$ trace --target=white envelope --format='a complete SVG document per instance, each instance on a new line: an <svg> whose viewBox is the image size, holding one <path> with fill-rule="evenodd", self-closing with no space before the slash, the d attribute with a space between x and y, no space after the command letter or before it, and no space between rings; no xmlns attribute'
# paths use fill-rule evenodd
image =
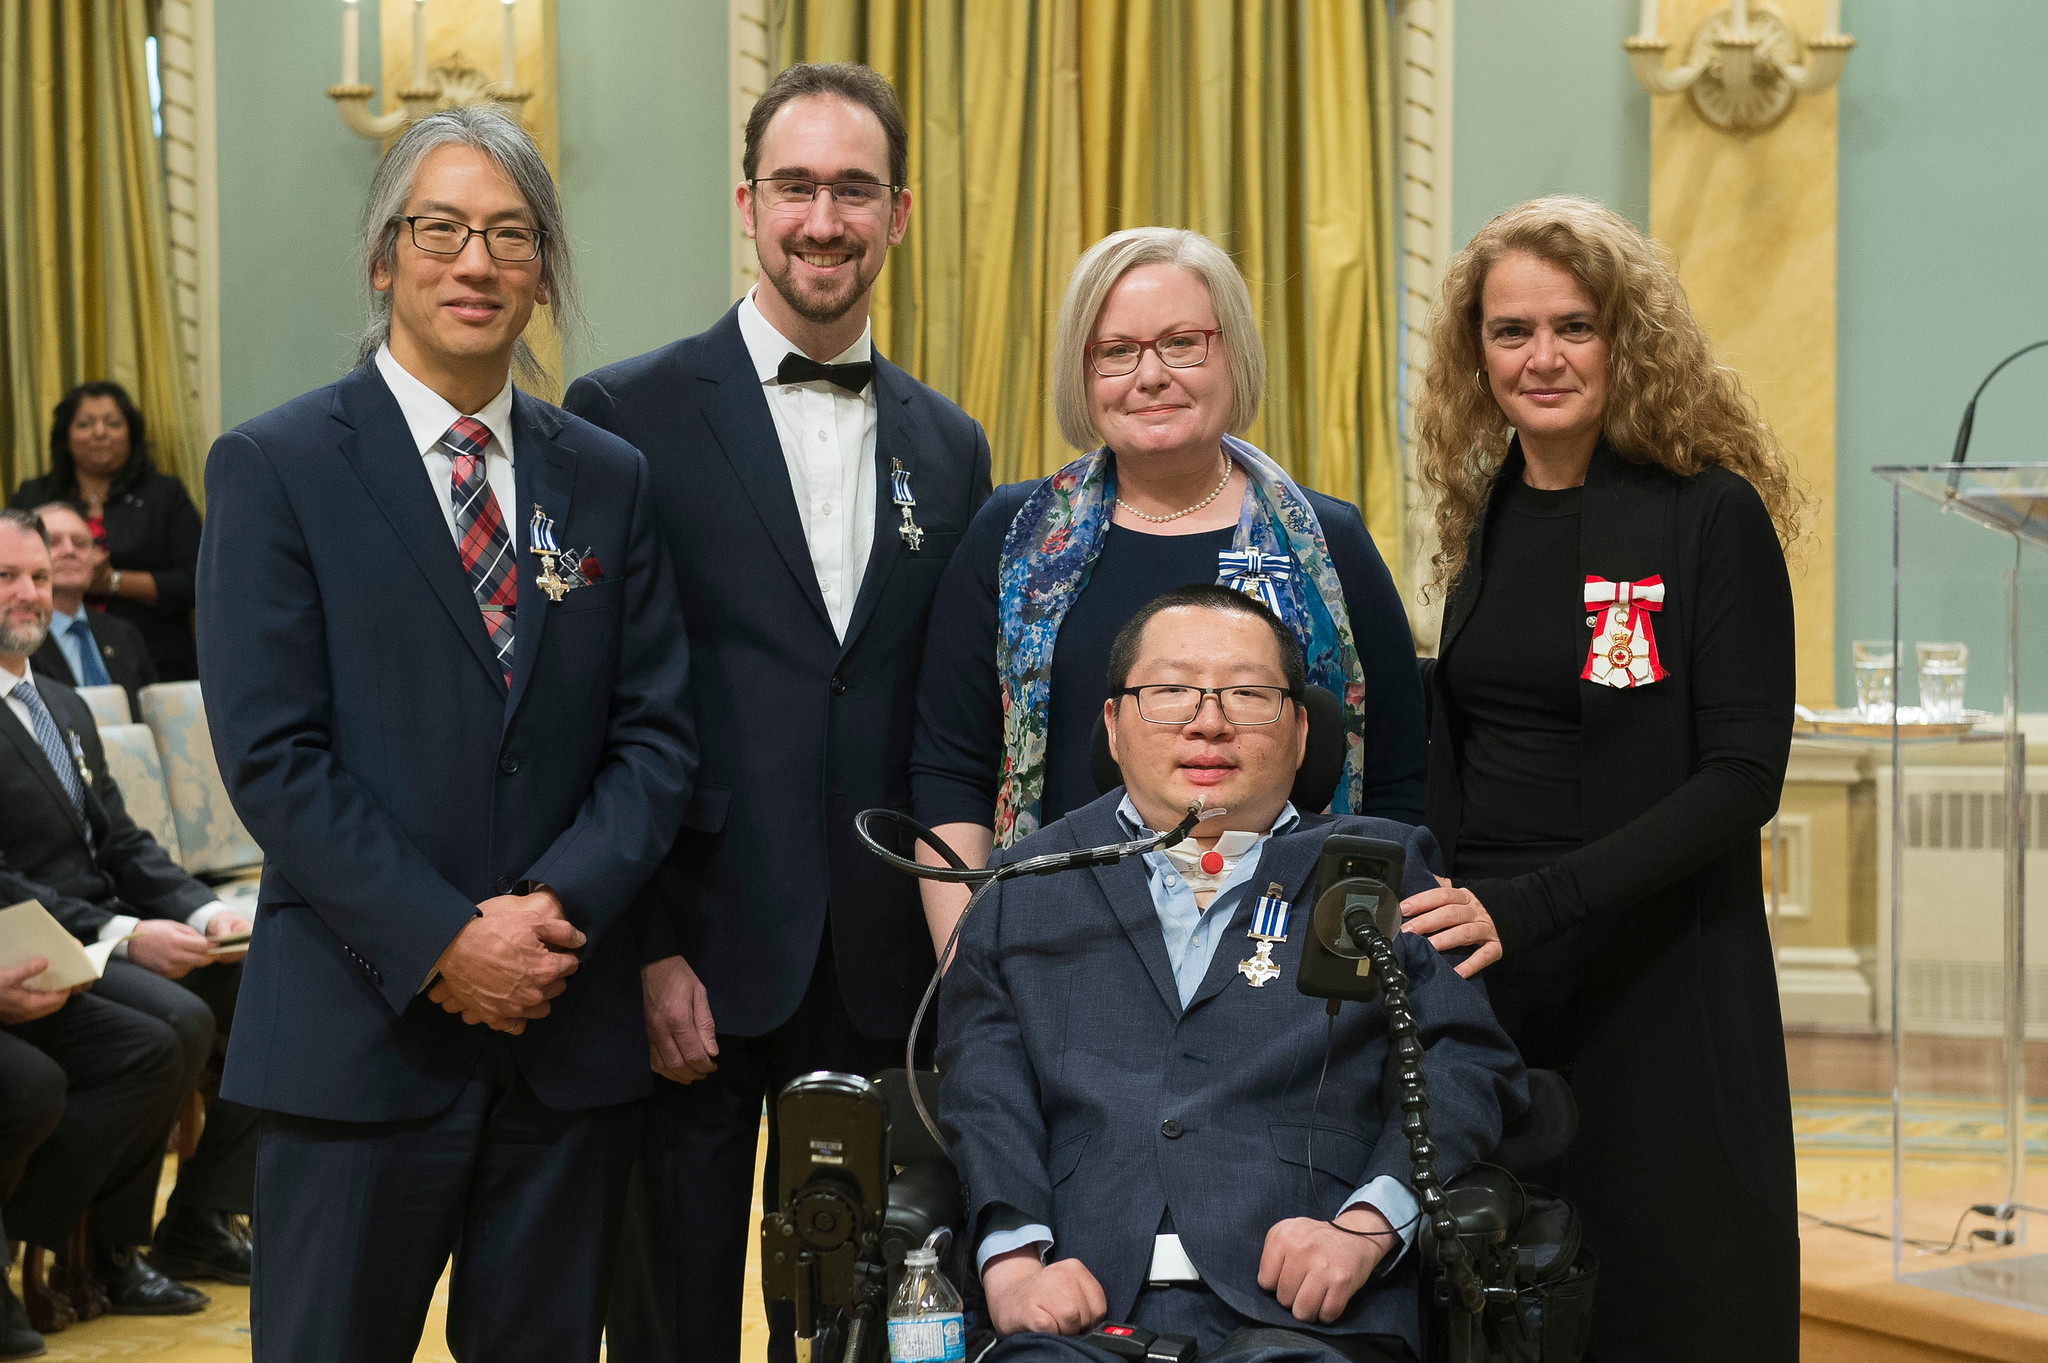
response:
<svg viewBox="0 0 2048 1363"><path fill-rule="evenodd" d="M99 979L117 939L96 943L89 947L76 940L38 901L27 900L0 910L0 969L17 966L40 956L49 962L49 967L24 983L31 990L65 989Z"/></svg>

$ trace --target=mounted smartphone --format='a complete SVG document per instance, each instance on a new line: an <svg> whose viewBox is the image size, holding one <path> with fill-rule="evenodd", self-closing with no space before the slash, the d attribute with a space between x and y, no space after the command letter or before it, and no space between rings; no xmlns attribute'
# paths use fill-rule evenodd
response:
<svg viewBox="0 0 2048 1363"><path fill-rule="evenodd" d="M1332 835L1324 842L1310 886L1310 931L1303 947L1296 982L1301 993L1316 997L1352 1000L1370 999L1379 991L1362 947L1343 926L1348 908L1370 905L1376 928L1391 941L1400 926L1399 902L1405 862L1405 846L1388 840L1349 835Z"/></svg>

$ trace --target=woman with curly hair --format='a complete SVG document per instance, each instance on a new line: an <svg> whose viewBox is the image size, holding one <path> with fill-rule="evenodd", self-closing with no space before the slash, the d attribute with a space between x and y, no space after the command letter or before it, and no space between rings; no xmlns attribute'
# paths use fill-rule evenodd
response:
<svg viewBox="0 0 2048 1363"><path fill-rule="evenodd" d="M1435 495L1435 590L1448 592L1439 662L1432 671L1428 822L1443 846L1450 878L1403 904L1407 930L1468 955L1529 1064L1566 1073L1579 1101L1581 1130L1549 1182L1578 1207L1600 1266L1592 1356L1604 1363L1633 1359L1794 1360L1798 1344L1798 1246L1788 1084L1775 975L1762 900L1759 829L1775 812L1787 760L1794 698L1794 620L1786 560L1804 506L1781 447L1732 370L1718 365L1665 254L1619 215L1587 200L1559 197L1530 201L1488 222L1449 266L1430 331L1431 360L1416 418L1423 478Z"/></svg>

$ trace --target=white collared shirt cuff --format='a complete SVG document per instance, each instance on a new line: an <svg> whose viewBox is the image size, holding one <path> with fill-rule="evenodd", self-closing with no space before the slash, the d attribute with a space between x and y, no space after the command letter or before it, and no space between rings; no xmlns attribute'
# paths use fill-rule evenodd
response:
<svg viewBox="0 0 2048 1363"><path fill-rule="evenodd" d="M1050 1228L1042 1224L1032 1223L1010 1230L993 1232L985 1237L978 1248L976 1258L977 1274L981 1272L992 1257L1027 1246L1036 1245L1042 1263L1052 1246L1053 1238Z"/></svg>
<svg viewBox="0 0 2048 1363"><path fill-rule="evenodd" d="M230 912L230 908L223 901L215 900L201 907L188 916L186 923L203 934L213 919L223 913Z"/></svg>
<svg viewBox="0 0 2048 1363"><path fill-rule="evenodd" d="M98 940L103 941L124 938L138 927L140 921L137 917L128 915L115 915L103 926L98 935ZM128 944L124 941L117 941L111 952L113 956L125 959L128 955Z"/></svg>
<svg viewBox="0 0 2048 1363"><path fill-rule="evenodd" d="M1357 1190L1349 1197L1337 1215L1361 1205L1370 1206L1381 1214L1395 1230L1400 1241L1394 1252L1381 1260L1375 1271L1375 1276L1390 1269L1413 1243L1419 1224L1419 1203L1410 1189L1392 1176L1382 1175Z"/></svg>

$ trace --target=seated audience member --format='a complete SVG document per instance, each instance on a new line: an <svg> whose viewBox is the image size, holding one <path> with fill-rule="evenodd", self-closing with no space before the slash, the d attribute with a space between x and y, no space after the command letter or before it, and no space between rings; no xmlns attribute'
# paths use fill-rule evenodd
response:
<svg viewBox="0 0 2048 1363"><path fill-rule="evenodd" d="M1075 1336L1105 1317L1194 1338L1203 1358L1391 1360L1418 1350L1418 1293L1409 1269L1418 1209L1398 1099L1383 1086L1388 1024L1380 1004L1348 1004L1330 1021L1324 1001L1299 994L1294 978L1308 931L1307 883L1328 834L1360 834L1404 842L1406 892L1433 884L1429 833L1379 818L1302 814L1288 797L1307 744L1303 655L1292 633L1262 604L1225 587L1197 583L1159 596L1132 616L1111 645L1105 714L1125 784L1016 846L1017 858L1132 839L1177 825L1194 799L1222 810L1187 843L1102 869L1005 882L981 902L944 981L940 1021L940 1121L969 1194L969 1226L993 1327L1006 1337L995 1359L1107 1359ZM1488 1153L1527 1099L1521 1063L1481 995L1422 939L1405 933L1396 940L1427 1055L1431 1130L1445 1180ZM1271 955L1278 977L1250 969L1254 907L1267 896L1291 903Z"/></svg>
<svg viewBox="0 0 2048 1363"><path fill-rule="evenodd" d="M83 942L122 938L92 993L170 1024L182 1044L183 1091L190 1091L202 1075L217 1033L229 1030L240 977L240 949L213 955L212 939L249 930L249 922L219 902L211 889L181 871L157 843L131 820L106 765L91 714L74 690L48 678L32 679L27 660L45 640L52 611L50 556L38 523L27 512L0 511L0 693L10 717L0 723L0 904L35 898ZM256 1114L250 1109L218 1100L211 1106L198 1151L184 1166L153 1244L155 1264L179 1276L247 1283L251 1249L238 1219L248 1214L253 1191ZM200 1309L204 1296L171 1280L132 1251L149 1242L154 1185L140 1190L132 1205L106 1209L94 1219L94 1268L119 1310L157 1312Z"/></svg>
<svg viewBox="0 0 2048 1363"><path fill-rule="evenodd" d="M55 407L49 441L50 472L19 484L9 505L27 509L58 500L78 505L104 554L97 561L89 595L109 613L126 619L140 630L164 680L186 680L198 677L192 617L202 520L183 484L173 475L158 471L152 461L141 412L120 384L95 380L76 386Z"/></svg>
<svg viewBox="0 0 2048 1363"><path fill-rule="evenodd" d="M35 672L76 687L117 684L127 692L133 716L140 720L139 690L158 681L158 672L139 629L121 616L89 609L85 597L95 572L98 553L85 519L69 503L49 503L35 509L51 549L53 613L48 637L30 660Z"/></svg>
<svg viewBox="0 0 2048 1363"><path fill-rule="evenodd" d="M168 1131L184 1095L181 1045L169 1026L128 1007L76 991L30 989L26 983L48 965L41 959L0 971L0 1174L0 1204L5 1220L0 1245L14 1238L59 1251L75 1231L81 1213L154 1197ZM62 1329L69 1319L71 1301L53 1302L54 1318L34 1322L0 1277L0 1360L33 1357L43 1352L40 1330Z"/></svg>

